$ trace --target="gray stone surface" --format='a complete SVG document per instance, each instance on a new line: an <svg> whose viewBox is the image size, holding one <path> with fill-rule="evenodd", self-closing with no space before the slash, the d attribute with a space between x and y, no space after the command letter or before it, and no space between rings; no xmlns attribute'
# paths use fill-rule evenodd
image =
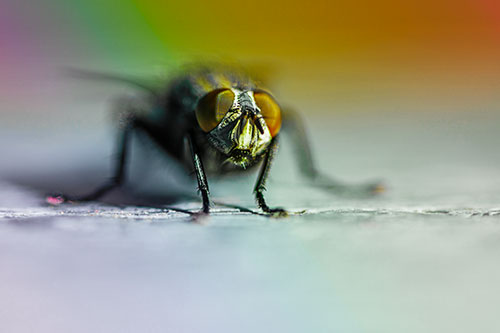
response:
<svg viewBox="0 0 500 333"><path fill-rule="evenodd" d="M322 171L352 184L381 178L387 186L387 193L369 198L333 195L310 187L296 174L290 147L283 139L282 151L273 170L268 193L270 203L306 213L278 221L216 205L213 216L193 224L187 214L167 208L198 209L198 199L179 200L177 193L195 194L195 185L150 148L143 149L140 140L134 141L134 163L129 186L97 203L50 207L43 203L44 193L55 190L83 193L107 178L113 138L104 125L88 130L34 133L4 129L2 133L2 155L0 200L0 321L3 332L499 332L498 308L500 304L500 165L498 115L493 113L440 113L425 114L379 113L373 115L361 113L309 118L313 146ZM251 190L255 175L210 182L215 201L239 205L255 210ZM155 197L155 204L133 205L134 199Z"/></svg>

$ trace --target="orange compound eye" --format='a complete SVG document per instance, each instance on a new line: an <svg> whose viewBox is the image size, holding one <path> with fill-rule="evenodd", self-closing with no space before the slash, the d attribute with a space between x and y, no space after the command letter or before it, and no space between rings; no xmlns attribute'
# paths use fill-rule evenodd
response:
<svg viewBox="0 0 500 333"><path fill-rule="evenodd" d="M208 93L200 99L195 110L196 117L199 125L204 132L209 132L215 128L222 120L233 104L234 98L234 93L230 90L224 89L222 90L215 90Z"/></svg>
<svg viewBox="0 0 500 333"><path fill-rule="evenodd" d="M269 129L271 136L274 137L279 133L281 126L282 119L281 116L281 111L279 106L272 96L264 92L254 92L254 98L257 105L260 109L263 117Z"/></svg>

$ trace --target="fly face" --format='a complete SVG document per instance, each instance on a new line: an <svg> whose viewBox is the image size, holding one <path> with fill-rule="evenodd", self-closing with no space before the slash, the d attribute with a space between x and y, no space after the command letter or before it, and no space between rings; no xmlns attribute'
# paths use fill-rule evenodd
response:
<svg viewBox="0 0 500 333"><path fill-rule="evenodd" d="M227 161L244 168L252 164L258 156L265 152L271 141L279 132L281 125L281 112L279 106L271 95L265 91L240 90L234 89L219 89L211 92L201 98L196 109L196 116L199 124L203 131L207 133L207 138L213 146L228 157Z"/></svg>

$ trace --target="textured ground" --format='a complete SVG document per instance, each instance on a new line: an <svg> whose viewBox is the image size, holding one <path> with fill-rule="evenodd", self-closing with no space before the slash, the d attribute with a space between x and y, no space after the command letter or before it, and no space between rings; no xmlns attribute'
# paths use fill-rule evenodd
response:
<svg viewBox="0 0 500 333"><path fill-rule="evenodd" d="M54 132L44 135L5 129L2 134L3 163L1 167L0 212L0 322L4 332L421 332L499 332L498 308L500 304L500 166L498 114L445 113L420 114L388 113L375 116L360 113L309 119L314 149L322 171L351 183L381 179L388 187L387 193L371 198L329 194L307 186L296 173L290 148L283 139L282 152L273 170L268 193L270 203L306 213L286 219L274 220L216 205L213 216L198 223L191 223L188 214L167 208L197 209L199 201L179 199L178 192L194 194L194 183L179 176L170 164L135 142L134 159L148 162L131 167L130 186L98 203L49 207L43 203L43 194L49 191L84 192L106 178L113 139L104 125L89 132ZM256 209L250 192L255 175L211 182L215 201ZM163 205L135 202L152 194Z"/></svg>

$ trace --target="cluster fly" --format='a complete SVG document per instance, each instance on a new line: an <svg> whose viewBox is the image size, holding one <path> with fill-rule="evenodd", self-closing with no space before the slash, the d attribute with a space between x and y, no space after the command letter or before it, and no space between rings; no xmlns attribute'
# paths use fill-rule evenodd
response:
<svg viewBox="0 0 500 333"><path fill-rule="evenodd" d="M144 89L154 111L145 113L132 110L124 110L126 120L120 134L115 171L111 179L91 193L80 197L62 196L48 198L49 202L80 201L90 201L98 199L109 191L123 184L125 179L128 149L131 133L135 131L142 131L166 153L190 169L194 169L202 202L202 208L198 214L210 214L210 194L207 176L222 175L236 171L243 172L261 164L254 190L255 199L259 208L267 215L275 217L283 217L289 214L284 208L270 208L263 197L272 163L278 148L278 141L282 132L288 132L295 148L299 169L312 185L329 190L344 190L349 188L332 180L318 171L315 166L302 120L296 112L283 108L270 91L262 87L248 75L239 70L198 67L171 80L165 89L155 89L124 79L89 73L90 76L128 81ZM381 187L376 184L366 184L355 188L367 193L379 191Z"/></svg>

